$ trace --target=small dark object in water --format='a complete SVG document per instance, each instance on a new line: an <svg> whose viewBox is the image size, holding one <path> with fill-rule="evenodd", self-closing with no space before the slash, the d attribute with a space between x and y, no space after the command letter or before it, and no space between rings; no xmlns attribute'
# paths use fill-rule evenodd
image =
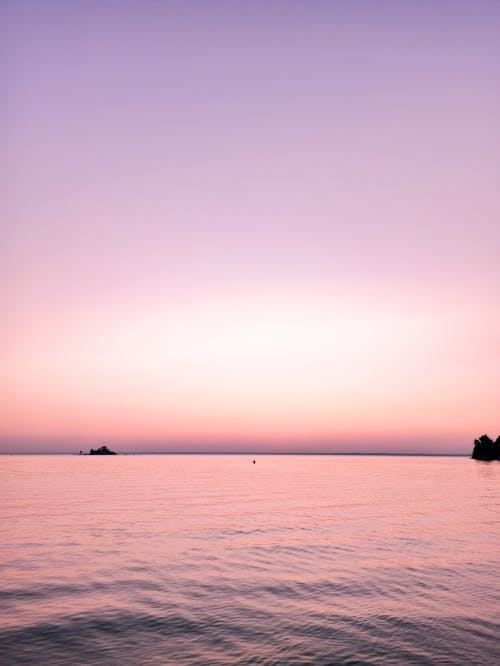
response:
<svg viewBox="0 0 500 666"><path fill-rule="evenodd" d="M500 460L500 436L494 441L486 434L474 440L474 448L471 456L473 459L487 461L496 460Z"/></svg>
<svg viewBox="0 0 500 666"><path fill-rule="evenodd" d="M116 453L108 449L107 446L101 446L100 448L95 450L93 449L90 450L90 454L88 455L116 455Z"/></svg>
<svg viewBox="0 0 500 666"><path fill-rule="evenodd" d="M257 463L255 462L257 461L253 460L253 464Z"/></svg>

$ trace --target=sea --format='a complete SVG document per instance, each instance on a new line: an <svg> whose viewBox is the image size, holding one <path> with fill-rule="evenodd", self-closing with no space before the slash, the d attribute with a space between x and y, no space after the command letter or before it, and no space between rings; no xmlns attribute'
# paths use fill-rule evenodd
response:
<svg viewBox="0 0 500 666"><path fill-rule="evenodd" d="M166 664L178 666L255 665L500 665L500 462L481 462L462 457L311 455L239 455L147 455L79 456L66 455L0 456L0 661L1 665L107 665Z"/></svg>

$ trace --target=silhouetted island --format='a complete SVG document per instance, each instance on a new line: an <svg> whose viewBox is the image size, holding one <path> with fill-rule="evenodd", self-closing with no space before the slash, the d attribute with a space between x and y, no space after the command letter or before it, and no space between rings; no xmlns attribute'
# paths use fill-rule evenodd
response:
<svg viewBox="0 0 500 666"><path fill-rule="evenodd" d="M484 461L500 460L500 436L494 441L486 434L474 440L474 447L471 458Z"/></svg>
<svg viewBox="0 0 500 666"><path fill-rule="evenodd" d="M100 448L95 450L91 448L89 455L116 455L116 453L108 449L107 446L101 446Z"/></svg>

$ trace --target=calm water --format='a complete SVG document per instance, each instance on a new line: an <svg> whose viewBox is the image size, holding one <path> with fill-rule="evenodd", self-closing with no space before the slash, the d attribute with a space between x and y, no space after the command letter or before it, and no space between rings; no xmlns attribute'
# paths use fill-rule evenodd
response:
<svg viewBox="0 0 500 666"><path fill-rule="evenodd" d="M54 456L0 456L1 510L0 657L1 664L163 664L208 666L218 664L454 664L475 665L500 663L500 464L453 458L327 456L257 456L255 466L249 456L142 456L102 457Z"/></svg>

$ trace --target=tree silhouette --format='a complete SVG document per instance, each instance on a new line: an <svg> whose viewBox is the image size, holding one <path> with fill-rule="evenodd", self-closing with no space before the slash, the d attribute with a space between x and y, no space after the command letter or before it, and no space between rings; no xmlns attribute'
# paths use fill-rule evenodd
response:
<svg viewBox="0 0 500 666"><path fill-rule="evenodd" d="M108 449L108 447L104 445L104 446L99 447L101 448L95 450L93 449L90 450L90 455L116 455L116 453Z"/></svg>
<svg viewBox="0 0 500 666"><path fill-rule="evenodd" d="M489 436L485 434L474 440L474 446L472 454L472 458L478 460L493 460L500 459L500 435L494 442Z"/></svg>

